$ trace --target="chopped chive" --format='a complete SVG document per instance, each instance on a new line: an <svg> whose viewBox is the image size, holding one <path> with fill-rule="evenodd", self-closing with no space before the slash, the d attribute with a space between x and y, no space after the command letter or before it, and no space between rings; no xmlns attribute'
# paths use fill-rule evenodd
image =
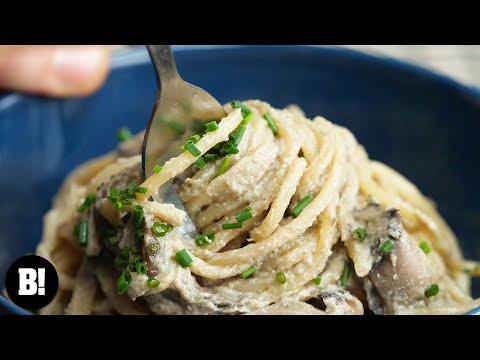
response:
<svg viewBox="0 0 480 360"><path fill-rule="evenodd" d="M215 131L219 129L218 125L216 121L213 121L206 124L205 125L206 130L205 131L206 133Z"/></svg>
<svg viewBox="0 0 480 360"><path fill-rule="evenodd" d="M428 288L425 292L425 297L429 298L435 296L439 293L439 286L436 284L432 284L429 289Z"/></svg>
<svg viewBox="0 0 480 360"><path fill-rule="evenodd" d="M114 266L119 270L125 270L128 265L128 260L125 259L121 257L116 257L114 261Z"/></svg>
<svg viewBox="0 0 480 360"><path fill-rule="evenodd" d="M77 210L78 210L79 213L83 213L87 207L94 203L95 199L95 194L91 193L87 195L84 201Z"/></svg>
<svg viewBox="0 0 480 360"><path fill-rule="evenodd" d="M349 271L349 260L348 258L345 260L344 267L341 282L342 287L345 289L348 283Z"/></svg>
<svg viewBox="0 0 480 360"><path fill-rule="evenodd" d="M231 159L229 155L227 155L227 156L223 158L222 162L217 171L216 175L219 176L223 174L227 169Z"/></svg>
<svg viewBox="0 0 480 360"><path fill-rule="evenodd" d="M160 281L153 277L149 277L147 281L147 286L151 288L158 288L160 285Z"/></svg>
<svg viewBox="0 0 480 360"><path fill-rule="evenodd" d="M241 127L242 126L246 126L249 122L253 116L253 112L251 112L247 114L243 117L241 124L240 122Z"/></svg>
<svg viewBox="0 0 480 360"><path fill-rule="evenodd" d="M128 140L133 136L131 132L128 127L122 127L117 130L116 135L117 139L121 142Z"/></svg>
<svg viewBox="0 0 480 360"><path fill-rule="evenodd" d="M116 203L117 201L118 195L118 191L115 186L112 186L110 189L109 194L109 198L112 203Z"/></svg>
<svg viewBox="0 0 480 360"><path fill-rule="evenodd" d="M189 145L193 144L193 142L189 140L187 140L187 142L183 145L181 147L181 151L184 152L187 150L187 145Z"/></svg>
<svg viewBox="0 0 480 360"><path fill-rule="evenodd" d="M124 191L126 196L129 198L133 198L137 187L135 183L130 183Z"/></svg>
<svg viewBox="0 0 480 360"><path fill-rule="evenodd" d="M382 252L385 255L389 254L391 250L395 247L394 243L390 240L388 240L384 242L379 249L381 253Z"/></svg>
<svg viewBox="0 0 480 360"><path fill-rule="evenodd" d="M135 268L137 273L143 275L147 273L148 269L146 263L142 261L143 262L137 262Z"/></svg>
<svg viewBox="0 0 480 360"><path fill-rule="evenodd" d="M135 189L135 190L136 193L140 193L145 194L147 192L147 188L139 186L138 185Z"/></svg>
<svg viewBox="0 0 480 360"><path fill-rule="evenodd" d="M277 272L276 275L276 281L280 284L282 285L286 283L287 280L285 275L284 272Z"/></svg>
<svg viewBox="0 0 480 360"><path fill-rule="evenodd" d="M203 157L199 157L197 161L196 160L195 164L198 169L204 169L207 164Z"/></svg>
<svg viewBox="0 0 480 360"><path fill-rule="evenodd" d="M194 156L197 157L201 155L201 151L192 143L188 143L190 144L186 145L186 149Z"/></svg>
<svg viewBox="0 0 480 360"><path fill-rule="evenodd" d="M182 251L177 252L175 256L178 263L184 268L190 267L193 261L186 249L180 250Z"/></svg>
<svg viewBox="0 0 480 360"><path fill-rule="evenodd" d="M256 269L253 265L241 273L240 272L240 276L244 279L248 278L248 277L256 272Z"/></svg>
<svg viewBox="0 0 480 360"><path fill-rule="evenodd" d="M122 209L123 207L123 203L119 201L118 201L114 204L114 208L117 209Z"/></svg>
<svg viewBox="0 0 480 360"><path fill-rule="evenodd" d="M267 113L263 115L263 117L267 122L268 125L272 131L274 135L277 135L278 133L278 129L274 121L271 116Z"/></svg>
<svg viewBox="0 0 480 360"><path fill-rule="evenodd" d="M129 287L132 280L132 278L131 273L127 270L125 270L120 276L117 282L117 290L119 294L123 294L128 288Z"/></svg>
<svg viewBox="0 0 480 360"><path fill-rule="evenodd" d="M133 265L136 265L137 262L141 262L143 261L142 257L137 254L138 255L133 255L133 251L132 250L134 249L130 249L132 253L133 256L132 257L130 261Z"/></svg>
<svg viewBox="0 0 480 360"><path fill-rule="evenodd" d="M465 269L464 267L463 272L467 274L471 274L472 273L472 269L466 268Z"/></svg>
<svg viewBox="0 0 480 360"><path fill-rule="evenodd" d="M136 268L137 264L143 262L143 261L142 257L138 256L139 255L134 255L129 262L129 267L131 271L136 272Z"/></svg>
<svg viewBox="0 0 480 360"><path fill-rule="evenodd" d="M222 224L222 228L226 230L233 229L237 229L242 228L243 223L229 223L225 224Z"/></svg>
<svg viewBox="0 0 480 360"><path fill-rule="evenodd" d="M123 200L123 205L132 205L132 202L129 200Z"/></svg>
<svg viewBox="0 0 480 360"><path fill-rule="evenodd" d="M154 255L158 253L159 249L159 247L157 243L150 243L146 246L145 250L148 255Z"/></svg>
<svg viewBox="0 0 480 360"><path fill-rule="evenodd" d="M158 174L161 170L162 168L161 166L157 164L153 169L154 172Z"/></svg>
<svg viewBox="0 0 480 360"><path fill-rule="evenodd" d="M144 210L142 206L138 205L137 204L134 208L133 213L133 225L135 229L139 229L142 225L144 216Z"/></svg>
<svg viewBox="0 0 480 360"><path fill-rule="evenodd" d="M252 212L251 214L252 208L250 207L245 208L245 209L234 214L235 218L236 218L237 222L241 223L250 219L253 217Z"/></svg>
<svg viewBox="0 0 480 360"><path fill-rule="evenodd" d="M235 101L231 101L230 105L231 103L232 108L239 108L244 115L251 113L251 109L247 106L245 105L241 102L237 100L233 100Z"/></svg>
<svg viewBox="0 0 480 360"><path fill-rule="evenodd" d="M120 250L120 256L124 258L128 258L129 255L131 251L131 248L129 247L125 247L121 249Z"/></svg>
<svg viewBox="0 0 480 360"><path fill-rule="evenodd" d="M359 227L352 231L353 236L357 239L363 241L366 237L368 234L367 230L365 228Z"/></svg>
<svg viewBox="0 0 480 360"><path fill-rule="evenodd" d="M201 136L199 135L193 135L189 137L187 141L187 142L190 141L194 144L198 142L201 138Z"/></svg>
<svg viewBox="0 0 480 360"><path fill-rule="evenodd" d="M313 281L315 284L320 285L321 283L321 276L318 276L314 278Z"/></svg>
<svg viewBox="0 0 480 360"><path fill-rule="evenodd" d="M230 133L229 137L231 142L234 146L238 146L240 142L243 137L246 130L246 126L242 125L240 125L240 126L231 133Z"/></svg>
<svg viewBox="0 0 480 360"><path fill-rule="evenodd" d="M240 151L238 149L232 142L228 141L224 143L221 150L219 151L223 154L236 154Z"/></svg>
<svg viewBox="0 0 480 360"><path fill-rule="evenodd" d="M203 158L206 163L218 160L219 156L218 154L208 154L208 153L204 155Z"/></svg>
<svg viewBox="0 0 480 360"><path fill-rule="evenodd" d="M377 200L371 195L368 195L366 201L368 205L377 205L379 204Z"/></svg>
<svg viewBox="0 0 480 360"><path fill-rule="evenodd" d="M300 201L294 208L292 211L292 216L295 218L303 211L305 207L313 201L313 199L309 194L302 199Z"/></svg>
<svg viewBox="0 0 480 360"><path fill-rule="evenodd" d="M79 236L78 234L79 239L79 243L81 247L87 247L88 243L88 235L89 227L88 220L81 220L79 224Z"/></svg>
<svg viewBox="0 0 480 360"><path fill-rule="evenodd" d="M203 246L207 244L211 244L213 241L215 237L215 233L212 231L213 232L208 232L200 235L195 238L195 242L197 246Z"/></svg>
<svg viewBox="0 0 480 360"><path fill-rule="evenodd" d="M152 227L152 230L155 235L159 237L163 237L166 236L167 233L173 229L173 228L171 225L162 223L158 221L157 222L156 221Z"/></svg>
<svg viewBox="0 0 480 360"><path fill-rule="evenodd" d="M132 255L139 255L141 252L142 251L138 248L135 247L131 248L131 251Z"/></svg>
<svg viewBox="0 0 480 360"><path fill-rule="evenodd" d="M420 243L419 246L423 251L425 254L429 254L431 250L429 244L426 242L424 241Z"/></svg>

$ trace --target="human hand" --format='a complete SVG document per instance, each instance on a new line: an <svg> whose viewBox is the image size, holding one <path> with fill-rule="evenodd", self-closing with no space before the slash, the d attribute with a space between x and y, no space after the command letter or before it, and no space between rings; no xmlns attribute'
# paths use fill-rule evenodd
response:
<svg viewBox="0 0 480 360"><path fill-rule="evenodd" d="M85 96L95 91L105 81L109 67L109 50L106 46L94 45L16 45L14 46L0 46L0 90L9 90L53 96L68 97Z"/></svg>

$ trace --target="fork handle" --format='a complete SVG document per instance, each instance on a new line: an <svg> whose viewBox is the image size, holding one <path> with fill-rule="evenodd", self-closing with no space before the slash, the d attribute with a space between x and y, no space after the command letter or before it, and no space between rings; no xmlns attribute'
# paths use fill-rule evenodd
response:
<svg viewBox="0 0 480 360"><path fill-rule="evenodd" d="M176 78L180 78L176 67L172 49L171 45L146 45L147 48L152 61L154 65L157 77L157 84L160 88L161 81L171 81Z"/></svg>

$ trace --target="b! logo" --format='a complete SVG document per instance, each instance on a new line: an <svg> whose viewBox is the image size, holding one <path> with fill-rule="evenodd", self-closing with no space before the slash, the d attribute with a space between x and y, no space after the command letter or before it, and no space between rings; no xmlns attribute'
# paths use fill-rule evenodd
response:
<svg viewBox="0 0 480 360"><path fill-rule="evenodd" d="M18 268L19 278L19 286L18 295L45 295L45 290L44 286L45 282L45 268L36 268L38 269L30 268ZM38 286L36 281L38 277Z"/></svg>
<svg viewBox="0 0 480 360"><path fill-rule="evenodd" d="M49 261L42 257L33 255L29 255L18 259L11 265L7 272L5 283L6 290L12 302L21 307L26 309L33 310L41 308L49 304L55 296L58 289L58 276L54 267Z"/></svg>

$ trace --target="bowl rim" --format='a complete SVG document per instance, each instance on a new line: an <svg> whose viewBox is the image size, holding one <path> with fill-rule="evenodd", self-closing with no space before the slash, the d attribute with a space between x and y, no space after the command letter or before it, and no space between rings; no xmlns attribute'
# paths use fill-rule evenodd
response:
<svg viewBox="0 0 480 360"><path fill-rule="evenodd" d="M464 84L447 75L414 63L398 59L378 53L367 53L359 50L337 46L287 45L176 45L173 52L205 51L218 50L225 51L242 49L248 51L282 51L295 52L304 55L312 54L316 55L327 54L334 54L357 61L367 62L400 72L406 72L412 75L422 76L427 81L433 82L433 84L449 88L457 92L480 100L480 87ZM150 62L147 50L142 46L117 49L111 53L111 69L114 70ZM0 112L17 102L30 98L38 98L53 99L40 96L8 92L0 96ZM0 295L0 309L8 313L20 315L32 315L29 311L19 307ZM466 313L465 315L480 315L480 306Z"/></svg>
<svg viewBox="0 0 480 360"><path fill-rule="evenodd" d="M317 55L323 53L337 54L357 60L369 62L401 72L405 71L413 75L421 75L426 79L443 86L446 86L461 93L480 99L480 86L470 85L461 82L448 75L415 63L395 58L391 56L382 54L378 52L363 52L358 49L347 48L336 45L323 45L319 46L311 45L173 45L174 52L202 51L219 50L225 51L238 49L264 51L289 51L304 54L312 53ZM113 51L111 57L111 70L150 62L147 50L142 46L135 46L133 47L121 48ZM7 92L0 96L0 111L16 102L26 98L42 98L42 96L11 92Z"/></svg>

